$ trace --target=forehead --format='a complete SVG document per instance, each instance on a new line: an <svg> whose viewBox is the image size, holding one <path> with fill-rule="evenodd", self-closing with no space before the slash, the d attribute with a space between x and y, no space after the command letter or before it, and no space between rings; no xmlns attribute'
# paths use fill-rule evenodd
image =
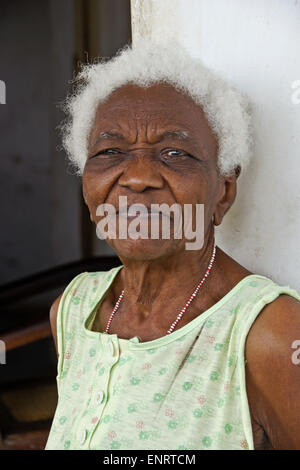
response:
<svg viewBox="0 0 300 470"><path fill-rule="evenodd" d="M167 83L160 82L147 87L142 87L132 83L127 84L113 91L104 102L99 105L96 114L93 127L90 136L90 145L94 138L102 132L108 132L113 129L122 131L122 133L135 134L140 131L144 130L148 133L160 133L165 130L178 129L185 131L192 137L198 140L200 144L210 148L213 153L217 154L217 140L201 107L193 101L193 99L182 91Z"/></svg>
<svg viewBox="0 0 300 470"><path fill-rule="evenodd" d="M169 84L163 83L156 83L148 87L143 87L129 83L113 91L104 102L100 104L97 110L97 118L101 121L101 118L116 118L125 114L128 118L139 115L140 118L156 120L162 120L166 118L173 121L186 120L191 120L192 115L197 115L198 119L205 118L202 109L193 101L191 97Z"/></svg>

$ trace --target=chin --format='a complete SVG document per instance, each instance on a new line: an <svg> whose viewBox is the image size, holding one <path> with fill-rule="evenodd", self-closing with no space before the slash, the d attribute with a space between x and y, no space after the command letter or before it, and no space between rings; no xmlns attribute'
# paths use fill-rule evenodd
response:
<svg viewBox="0 0 300 470"><path fill-rule="evenodd" d="M139 261L155 260L173 254L180 249L179 244L180 240L150 240L152 239L145 240L141 239L135 240L130 240L106 240L109 245L116 252L120 259L124 258Z"/></svg>

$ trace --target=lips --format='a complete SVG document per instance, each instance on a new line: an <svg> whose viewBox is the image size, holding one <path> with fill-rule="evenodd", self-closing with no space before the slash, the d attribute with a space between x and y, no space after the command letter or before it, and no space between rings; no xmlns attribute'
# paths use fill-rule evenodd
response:
<svg viewBox="0 0 300 470"><path fill-rule="evenodd" d="M151 207L143 205L143 209L145 208L147 209L147 213L141 212L139 212L138 206L136 209L136 214L134 215L128 215L128 210L130 206L127 206L121 207L116 211L116 215L125 216L129 218L142 217L149 218L153 215L155 217L162 216L166 217L170 219L173 219L173 215L172 211L169 215L169 213L162 210L156 211L158 210L151 209Z"/></svg>
<svg viewBox="0 0 300 470"><path fill-rule="evenodd" d="M116 211L116 214L124 215L127 214L128 216L128 210L130 206L129 205L125 205L127 206L121 207ZM147 206L144 206L143 204L143 209L147 209L148 214L152 212L154 212L155 211L151 211L151 207ZM138 207L137 210L138 212Z"/></svg>

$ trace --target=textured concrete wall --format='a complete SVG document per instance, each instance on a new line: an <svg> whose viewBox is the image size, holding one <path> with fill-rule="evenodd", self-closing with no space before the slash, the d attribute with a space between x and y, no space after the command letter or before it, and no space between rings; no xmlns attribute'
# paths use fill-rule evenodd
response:
<svg viewBox="0 0 300 470"><path fill-rule="evenodd" d="M252 271L269 276L278 282L289 285L300 290L300 251L299 244L300 222L300 189L299 182L300 160L300 104L299 95L300 61L299 47L300 41L300 2L293 0L243 0L180 0L131 0L133 31L133 41L138 41L139 37L146 35L160 41L170 40L175 36L186 45L192 55L201 58L205 64L217 71L239 89L248 94L253 103L255 132L255 155L247 173L242 173L239 179L237 199L220 227L216 228L216 238L218 245L239 262Z"/></svg>

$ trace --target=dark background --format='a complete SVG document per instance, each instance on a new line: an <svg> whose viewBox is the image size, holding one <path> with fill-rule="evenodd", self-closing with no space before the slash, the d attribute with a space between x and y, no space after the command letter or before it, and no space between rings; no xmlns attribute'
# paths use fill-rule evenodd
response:
<svg viewBox="0 0 300 470"><path fill-rule="evenodd" d="M4 339L7 345L6 364L0 364L0 448L43 448L56 405L56 354L50 330L49 313L51 304L76 274L88 270L90 265L80 263L95 257L115 255L105 242L97 238L82 196L80 178L73 175L64 153L60 150L61 142L57 127L65 117L58 106L72 89L71 81L81 62L89 62L99 56L111 57L118 49L131 42L130 0L0 0L0 79L6 83L6 105L0 105L0 151L1 165L0 180L1 202L0 259L0 339ZM65 265L73 268L64 270Z"/></svg>
<svg viewBox="0 0 300 470"><path fill-rule="evenodd" d="M84 62L98 56L111 56L130 39L130 5L128 0L0 0L0 79L6 83L6 105L0 105L0 155L1 161L0 186L1 194L0 271L0 283L5 283L50 267L94 254L108 253L105 242L90 240L86 226L89 222L82 213L81 183L79 178L72 175L64 154L56 148L61 144L59 133L56 128L64 116L57 106L71 90L71 80L80 60Z"/></svg>

